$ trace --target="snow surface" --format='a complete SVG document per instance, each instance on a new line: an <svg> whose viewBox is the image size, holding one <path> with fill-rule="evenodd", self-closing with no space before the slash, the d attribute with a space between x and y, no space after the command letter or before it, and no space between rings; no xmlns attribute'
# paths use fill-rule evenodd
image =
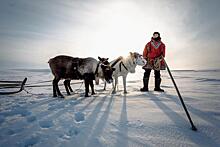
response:
<svg viewBox="0 0 220 147"><path fill-rule="evenodd" d="M162 72L162 88L167 92L161 93L153 92L154 84L153 72L151 73L150 86L150 92L141 93L138 89L142 87L142 81L143 71L139 68L135 74L130 74L127 79L127 86L128 94L123 94L122 81L119 80L119 91L115 94L111 94L111 84L107 86L107 90L103 92L103 82L99 85L95 85L96 95L86 98L84 96L84 86L80 83L71 85L75 91L71 96L68 96L64 99L52 97L52 86L26 88L30 93L23 92L11 95L0 95L0 146L4 147L17 146L62 146L79 147L83 146L94 147L110 146L108 147L149 146L168 146L166 147L175 146L211 146L215 147L220 146L220 71L174 71L172 72L192 118L198 130L197 132L192 131L185 113L177 96L172 83L166 71ZM51 83L42 82L54 79L49 70L7 70L5 71L0 71L0 80L21 80L26 76L28 79L27 84L38 85L51 85ZM60 86L61 91L66 95L64 87ZM73 84L80 81L72 81ZM8 91L15 89L7 89Z"/></svg>

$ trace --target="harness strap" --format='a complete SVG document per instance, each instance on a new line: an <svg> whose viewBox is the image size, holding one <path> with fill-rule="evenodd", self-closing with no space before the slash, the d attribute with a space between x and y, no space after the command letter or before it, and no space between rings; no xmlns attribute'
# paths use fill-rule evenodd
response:
<svg viewBox="0 0 220 147"><path fill-rule="evenodd" d="M119 61L123 59L123 57L121 56L117 58L115 62L110 66L113 67L114 67Z"/></svg>
<svg viewBox="0 0 220 147"><path fill-rule="evenodd" d="M97 65L95 72L95 75L98 75L98 70L100 63L100 61Z"/></svg>
<svg viewBox="0 0 220 147"><path fill-rule="evenodd" d="M126 67L122 61L121 61L119 65L120 71L121 73L121 66L122 64L124 68L128 71L127 67Z"/></svg>

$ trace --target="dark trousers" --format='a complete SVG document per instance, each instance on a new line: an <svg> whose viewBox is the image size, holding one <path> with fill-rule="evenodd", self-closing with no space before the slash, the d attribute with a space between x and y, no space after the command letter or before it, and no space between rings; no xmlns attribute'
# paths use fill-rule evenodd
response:
<svg viewBox="0 0 220 147"><path fill-rule="evenodd" d="M149 78L150 77L151 69L145 69L144 76L144 78ZM156 71L158 70L154 70L155 79L160 79L161 75L160 74L160 70Z"/></svg>

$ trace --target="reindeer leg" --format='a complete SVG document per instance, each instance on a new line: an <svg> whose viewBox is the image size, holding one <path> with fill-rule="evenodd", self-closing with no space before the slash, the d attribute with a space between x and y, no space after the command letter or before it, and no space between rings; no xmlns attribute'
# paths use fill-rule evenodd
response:
<svg viewBox="0 0 220 147"><path fill-rule="evenodd" d="M56 79L55 77L52 83L53 85L53 97L57 97L57 93L56 90L57 92L56 87Z"/></svg>
<svg viewBox="0 0 220 147"><path fill-rule="evenodd" d="M68 87L71 93L72 91L73 93L72 87L71 89L70 82L72 80L68 80Z"/></svg>
<svg viewBox="0 0 220 147"><path fill-rule="evenodd" d="M124 90L124 94L128 93L127 92L126 87L126 77L128 76L123 76L123 82Z"/></svg>
<svg viewBox="0 0 220 147"><path fill-rule="evenodd" d="M89 97L88 92L89 94L89 80L87 79L84 80L85 86L85 97Z"/></svg>
<svg viewBox="0 0 220 147"><path fill-rule="evenodd" d="M119 91L118 81L118 77L117 76L116 85L117 91Z"/></svg>
<svg viewBox="0 0 220 147"><path fill-rule="evenodd" d="M112 94L115 94L116 92L116 88L118 81L118 77L113 78L115 79L115 85L112 81L113 89Z"/></svg>
<svg viewBox="0 0 220 147"><path fill-rule="evenodd" d="M114 80L113 78L112 84L112 88L114 88ZM106 81L105 80L105 82L106 82Z"/></svg>
<svg viewBox="0 0 220 147"><path fill-rule="evenodd" d="M116 77L115 80L115 90L117 86L117 90L119 90L118 85L118 77Z"/></svg>
<svg viewBox="0 0 220 147"><path fill-rule="evenodd" d="M69 88L68 85L69 80L64 80L64 85L68 96L69 95L70 95L69 89L67 88Z"/></svg>
<svg viewBox="0 0 220 147"><path fill-rule="evenodd" d="M88 92L89 94L89 83L88 79L86 80L85 81L85 97L89 97Z"/></svg>
<svg viewBox="0 0 220 147"><path fill-rule="evenodd" d="M89 81L92 92L92 96L93 95L95 94L94 89L94 87L93 80L91 80Z"/></svg>
<svg viewBox="0 0 220 147"><path fill-rule="evenodd" d="M104 89L102 90L106 90L106 81L104 81Z"/></svg>
<svg viewBox="0 0 220 147"><path fill-rule="evenodd" d="M56 78L58 79L55 79L55 85L58 96L60 96L61 98L65 98L64 97L61 93L58 86L58 82L60 81L60 78Z"/></svg>

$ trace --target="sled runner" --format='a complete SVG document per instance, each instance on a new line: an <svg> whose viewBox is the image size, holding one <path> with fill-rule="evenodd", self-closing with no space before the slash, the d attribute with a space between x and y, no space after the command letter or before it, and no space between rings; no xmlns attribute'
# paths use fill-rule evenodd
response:
<svg viewBox="0 0 220 147"><path fill-rule="evenodd" d="M0 83L4 83L2 84L0 84L0 89L13 88L19 88L20 86L20 89L16 91L4 92L0 92L0 95L4 95L13 94L21 92L24 88L25 84L27 80L27 78L26 78L22 81L0 81Z"/></svg>

